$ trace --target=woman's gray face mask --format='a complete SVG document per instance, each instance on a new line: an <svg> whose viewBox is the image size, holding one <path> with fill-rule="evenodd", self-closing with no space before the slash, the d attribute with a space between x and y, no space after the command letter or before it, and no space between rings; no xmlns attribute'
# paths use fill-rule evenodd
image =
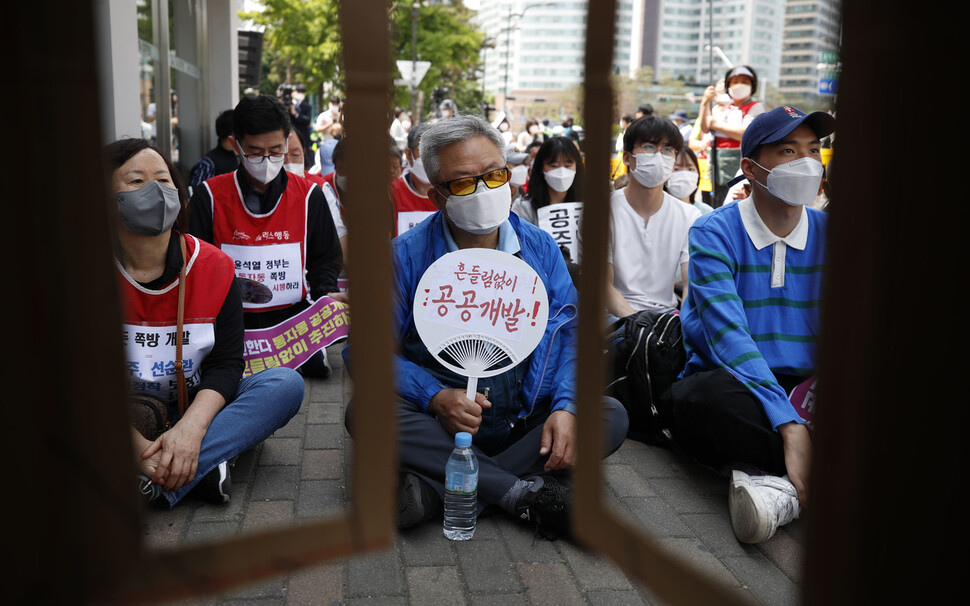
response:
<svg viewBox="0 0 970 606"><path fill-rule="evenodd" d="M175 222L181 207L178 190L163 186L157 181L152 180L136 190L126 191L119 191L115 195L122 224L130 231L136 234L150 236L156 236L171 229Z"/></svg>

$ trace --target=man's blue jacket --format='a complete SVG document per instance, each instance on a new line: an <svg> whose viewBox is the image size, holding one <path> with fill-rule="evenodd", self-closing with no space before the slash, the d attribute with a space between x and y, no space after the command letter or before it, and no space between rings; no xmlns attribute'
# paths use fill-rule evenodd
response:
<svg viewBox="0 0 970 606"><path fill-rule="evenodd" d="M515 398L521 410L504 412L520 418L531 416L536 410L537 404L551 403L550 411L565 410L575 414L575 379L577 312L577 294L559 248L549 234L510 213L509 221L517 235L521 249L518 256L536 271L545 286L549 301L549 320L542 339L530 357L517 368L502 374L515 378L514 387L522 391ZM400 348L396 359L396 390L400 396L426 410L432 397L445 387L465 387L465 381L451 373L451 377L422 347L415 327L412 307L418 283L427 269L439 258L448 252L444 231L447 227L444 213L439 211L392 242L395 283L395 334ZM434 374L428 370L437 365Z"/></svg>

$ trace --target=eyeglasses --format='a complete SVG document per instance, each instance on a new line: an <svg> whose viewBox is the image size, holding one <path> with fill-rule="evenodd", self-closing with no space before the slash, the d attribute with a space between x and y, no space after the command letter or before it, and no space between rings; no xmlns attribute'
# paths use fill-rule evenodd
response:
<svg viewBox="0 0 970 606"><path fill-rule="evenodd" d="M249 164L260 164L267 158L272 162L277 162L285 158L287 152L281 152L277 153L272 153L264 155L260 154L247 154L243 153L243 157Z"/></svg>
<svg viewBox="0 0 970 606"><path fill-rule="evenodd" d="M659 148L655 145L651 143L645 143L639 146L640 151L638 152L634 149L634 154L639 153L644 153L653 154L659 151L663 156L676 157L677 149L670 145L666 145L661 148Z"/></svg>
<svg viewBox="0 0 970 606"><path fill-rule="evenodd" d="M510 171L507 166L490 171L480 175L474 176L464 177L436 184L436 187L443 187L447 189L451 195L462 196L473 194L476 190L479 179L490 189L494 189L506 184L509 180L510 176Z"/></svg>

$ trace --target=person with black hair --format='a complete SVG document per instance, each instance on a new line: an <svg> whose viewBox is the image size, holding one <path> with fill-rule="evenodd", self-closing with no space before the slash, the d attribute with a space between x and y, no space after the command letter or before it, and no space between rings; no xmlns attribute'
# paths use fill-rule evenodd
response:
<svg viewBox="0 0 970 606"><path fill-rule="evenodd" d="M138 487L146 501L157 507L170 508L187 495L215 504L230 500L230 460L259 443L288 422L300 409L305 389L303 379L290 368L274 368L243 378L244 323L240 289L231 258L216 248L185 232L188 221L187 194L176 167L146 140L133 138L115 141L104 148L110 206L115 220L114 255L122 306L122 337L133 408L150 396L168 415L171 425L163 431L134 421L131 436L139 473ZM177 376L178 354L185 380ZM183 339L177 339L180 320Z"/></svg>
<svg viewBox="0 0 970 606"><path fill-rule="evenodd" d="M194 191L206 180L214 176L231 172L237 169L239 165L239 159L229 139L232 134L233 124L232 120L233 110L229 109L220 113L215 122L215 127L218 140L217 145L203 156L190 171L190 191Z"/></svg>
<svg viewBox="0 0 970 606"><path fill-rule="evenodd" d="M724 81L726 91L732 102L725 110L722 117L711 112L710 106L717 94L715 86L708 86L703 95L700 106L698 119L702 133L712 132L714 136L713 146L712 179L714 189L712 207L717 208L724 203L729 187L727 183L739 173L741 159L740 150L743 133L751 122L766 111L764 104L753 99L753 95L757 92L758 80L756 73L750 66L740 65L729 69L725 74Z"/></svg>
<svg viewBox="0 0 970 606"><path fill-rule="evenodd" d="M241 98L235 109L232 142L242 159L241 167L235 171L209 179L192 196L189 232L225 251L236 262L237 276L246 281L249 297L244 297L245 325L251 329L273 326L307 309L312 301L327 296L344 301L346 296L338 291L337 278L341 270L342 258L338 237L324 194L315 184L282 170L288 148L287 141L291 129L290 115L285 106L272 96L261 95ZM322 349L301 366L301 372L308 376L327 377L331 371ZM277 271L267 271L266 262L272 262Z"/></svg>
<svg viewBox="0 0 970 606"><path fill-rule="evenodd" d="M581 153L573 141L563 136L555 136L547 139L539 146L529 174L527 195L519 198L513 203L512 210L520 217L534 224L538 222L537 213L540 208L557 203L578 201L582 188L583 170L584 166Z"/></svg>
<svg viewBox="0 0 970 606"><path fill-rule="evenodd" d="M634 121L624 135L623 161L631 177L627 186L612 193L610 201L610 240L607 258L607 312L620 319L642 310L670 311L679 307L673 287L678 278L687 283L688 231L694 221L701 216L699 211L665 192L664 185L670 176L677 156L683 148L683 140L675 124L658 117L645 117Z"/></svg>
<svg viewBox="0 0 970 606"><path fill-rule="evenodd" d="M686 144L678 155L673 167L673 171L664 186L664 190L680 200L697 208L702 215L713 211L713 208L701 200L697 199L697 195L700 173L699 163L695 154Z"/></svg>
<svg viewBox="0 0 970 606"><path fill-rule="evenodd" d="M390 183L390 193L393 209L393 229L392 233L396 236L404 233L438 210L430 200L428 193L432 187L420 156L420 143L422 134L431 126L428 121L412 127L408 133L404 155L410 170Z"/></svg>
<svg viewBox="0 0 970 606"><path fill-rule="evenodd" d="M292 123L303 145L304 149L310 149L311 143L311 124L313 120L312 113L312 107L306 100L306 88L304 84L297 83L291 95L291 102L287 109L291 115Z"/></svg>
<svg viewBox="0 0 970 606"><path fill-rule="evenodd" d="M336 124L342 123L341 117L342 107L341 98L337 95L332 95L329 100L329 107L318 115L314 125L314 129L319 136L325 141L335 138L332 128Z"/></svg>
<svg viewBox="0 0 970 606"><path fill-rule="evenodd" d="M644 117L652 117L654 114L654 109L651 104L646 103L639 106L634 115L634 119L638 119Z"/></svg>

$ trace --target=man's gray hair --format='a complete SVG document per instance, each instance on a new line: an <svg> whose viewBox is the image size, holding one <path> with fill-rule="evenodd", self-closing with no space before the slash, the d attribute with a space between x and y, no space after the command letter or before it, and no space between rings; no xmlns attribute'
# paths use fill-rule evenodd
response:
<svg viewBox="0 0 970 606"><path fill-rule="evenodd" d="M441 149L449 145L467 140L477 136L484 136L494 145L505 161L506 157L506 144L499 131L488 122L479 116L467 114L440 120L432 124L421 134L420 147L420 156L429 179L432 184L439 183L438 175L440 171L439 153Z"/></svg>

